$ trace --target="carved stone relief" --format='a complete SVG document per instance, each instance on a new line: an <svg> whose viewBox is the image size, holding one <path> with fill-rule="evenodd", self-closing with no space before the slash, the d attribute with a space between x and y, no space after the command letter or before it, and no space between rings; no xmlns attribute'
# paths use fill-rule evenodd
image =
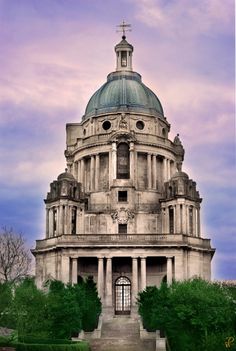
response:
<svg viewBox="0 0 236 351"><path fill-rule="evenodd" d="M128 221L133 219L135 215L134 212L130 211L129 209L121 208L120 209L115 211L111 213L111 216L114 222L116 221L116 219L119 224L124 224L128 223Z"/></svg>

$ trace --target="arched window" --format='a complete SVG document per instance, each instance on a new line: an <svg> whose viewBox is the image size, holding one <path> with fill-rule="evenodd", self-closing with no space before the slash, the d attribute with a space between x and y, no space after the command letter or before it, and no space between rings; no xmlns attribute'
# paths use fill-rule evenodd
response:
<svg viewBox="0 0 236 351"><path fill-rule="evenodd" d="M71 234L74 235L76 234L76 228L77 212L77 208L75 207L73 207L72 210L71 226Z"/></svg>
<svg viewBox="0 0 236 351"><path fill-rule="evenodd" d="M130 178L130 174L129 170L130 166L129 155L129 146L125 143L120 143L117 148L117 179L128 179Z"/></svg>
<svg viewBox="0 0 236 351"><path fill-rule="evenodd" d="M174 211L173 207L169 207L169 233L173 234L174 232Z"/></svg>

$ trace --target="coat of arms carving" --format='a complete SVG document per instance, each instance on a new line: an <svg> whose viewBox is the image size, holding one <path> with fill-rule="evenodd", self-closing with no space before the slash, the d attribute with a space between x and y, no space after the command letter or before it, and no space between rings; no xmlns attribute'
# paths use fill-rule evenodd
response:
<svg viewBox="0 0 236 351"><path fill-rule="evenodd" d="M133 219L134 217L134 212L130 211L129 209L121 208L119 209L121 210L117 210L111 213L111 218L112 216L113 221L116 221L116 219L119 224L124 224L128 223L128 221Z"/></svg>

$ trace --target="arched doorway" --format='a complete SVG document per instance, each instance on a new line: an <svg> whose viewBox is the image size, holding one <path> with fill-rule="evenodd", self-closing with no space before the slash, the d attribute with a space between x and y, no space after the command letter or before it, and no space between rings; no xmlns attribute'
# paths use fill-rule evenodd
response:
<svg viewBox="0 0 236 351"><path fill-rule="evenodd" d="M115 314L130 314L131 306L131 284L130 280L126 277L122 276L117 279L115 283Z"/></svg>

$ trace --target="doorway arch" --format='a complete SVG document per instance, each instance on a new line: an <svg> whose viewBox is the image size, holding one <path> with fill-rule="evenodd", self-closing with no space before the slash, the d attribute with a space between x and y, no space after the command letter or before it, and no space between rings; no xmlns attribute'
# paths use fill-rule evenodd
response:
<svg viewBox="0 0 236 351"><path fill-rule="evenodd" d="M131 284L130 280L126 277L124 276L120 276L115 282L115 314L120 314L125 315L130 314L131 308Z"/></svg>

